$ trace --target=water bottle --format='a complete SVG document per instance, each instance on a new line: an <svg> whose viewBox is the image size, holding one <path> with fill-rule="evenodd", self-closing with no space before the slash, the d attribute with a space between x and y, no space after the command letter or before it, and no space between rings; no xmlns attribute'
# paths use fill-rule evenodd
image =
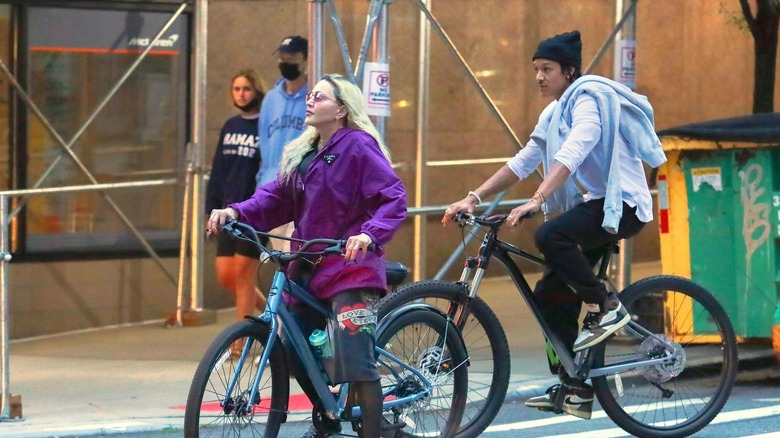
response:
<svg viewBox="0 0 780 438"><path fill-rule="evenodd" d="M334 352L327 332L316 328L309 337L309 341L314 354L320 361L328 377L332 378L334 374L333 372L335 364L334 361Z"/></svg>
<svg viewBox="0 0 780 438"><path fill-rule="evenodd" d="M309 340L312 350L317 358L321 358L325 356L325 346L328 345L328 337L326 332L319 329L315 329L309 337ZM332 356L332 350L330 355Z"/></svg>

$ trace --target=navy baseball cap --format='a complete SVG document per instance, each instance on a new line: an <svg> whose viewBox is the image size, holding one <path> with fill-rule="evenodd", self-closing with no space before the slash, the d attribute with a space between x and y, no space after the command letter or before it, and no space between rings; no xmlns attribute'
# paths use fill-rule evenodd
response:
<svg viewBox="0 0 780 438"><path fill-rule="evenodd" d="M303 53L306 57L308 54L308 40L302 36L297 35L286 37L282 40L277 50L278 52L289 53Z"/></svg>

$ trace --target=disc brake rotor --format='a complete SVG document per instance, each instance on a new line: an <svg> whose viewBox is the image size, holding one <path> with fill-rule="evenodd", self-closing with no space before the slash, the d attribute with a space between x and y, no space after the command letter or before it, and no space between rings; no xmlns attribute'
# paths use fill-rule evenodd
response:
<svg viewBox="0 0 780 438"><path fill-rule="evenodd" d="M685 368L686 358L685 352L681 345L673 341L665 335L655 334L646 338L641 344L638 349L643 356L650 359L665 358L670 358L667 362L655 365L648 368L644 374L645 378L654 383L664 383L680 375Z"/></svg>
<svg viewBox="0 0 780 438"><path fill-rule="evenodd" d="M449 360L446 356L444 350L440 347L435 346L425 349L417 361L417 368L429 377L438 374L446 364L449 364Z"/></svg>

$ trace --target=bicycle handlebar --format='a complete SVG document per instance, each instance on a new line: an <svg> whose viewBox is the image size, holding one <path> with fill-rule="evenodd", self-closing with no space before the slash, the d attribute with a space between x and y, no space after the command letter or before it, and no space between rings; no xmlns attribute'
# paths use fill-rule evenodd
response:
<svg viewBox="0 0 780 438"><path fill-rule="evenodd" d="M304 256L319 255L330 255L334 254L343 255L346 248L346 240L337 239L321 238L306 240L291 239L302 243L301 247L295 252L286 252L267 249L256 236L260 235L274 238L279 236L255 230L251 225L235 220L230 220L219 230L237 238L254 243L260 252L270 254L272 258L276 257L281 262L288 262ZM308 251L308 249L316 245L325 245L326 247L320 250ZM372 243L368 247L368 251L374 252L377 248L376 244Z"/></svg>
<svg viewBox="0 0 780 438"><path fill-rule="evenodd" d="M455 220L463 227L472 224L482 226L487 226L494 229L498 228L505 222L509 215L508 214L494 215L482 215L478 216L465 212L459 212L455 214ZM535 216L536 212L529 212L522 217L523 219L527 218L531 218Z"/></svg>

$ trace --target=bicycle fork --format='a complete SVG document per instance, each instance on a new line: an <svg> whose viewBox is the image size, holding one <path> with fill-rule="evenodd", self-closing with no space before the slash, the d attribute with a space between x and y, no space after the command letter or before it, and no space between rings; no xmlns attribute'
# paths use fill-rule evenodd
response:
<svg viewBox="0 0 780 438"><path fill-rule="evenodd" d="M244 410L242 414L247 415L251 413L252 406L260 402L259 397L260 383L262 380L263 374L278 336L279 330L279 322L269 310L277 308L280 295L277 293L278 288L274 285L269 292L267 308L260 317L249 318L257 323L267 323L269 326L269 332L266 347L262 352L258 366L258 371L254 377L250 390L247 402L243 404ZM255 340L251 337L247 337L242 350L238 365L233 373L228 384L225 398L219 403L224 410L227 403L232 399L231 395L239 381Z"/></svg>
<svg viewBox="0 0 780 438"><path fill-rule="evenodd" d="M476 294L486 269L478 269L471 279L472 274L478 265L478 261L474 256L468 257L460 278L457 283L463 288L463 302L450 302L447 310L447 314L451 319L459 330L463 329L468 319L470 312L469 302ZM469 286L469 280L471 283Z"/></svg>

